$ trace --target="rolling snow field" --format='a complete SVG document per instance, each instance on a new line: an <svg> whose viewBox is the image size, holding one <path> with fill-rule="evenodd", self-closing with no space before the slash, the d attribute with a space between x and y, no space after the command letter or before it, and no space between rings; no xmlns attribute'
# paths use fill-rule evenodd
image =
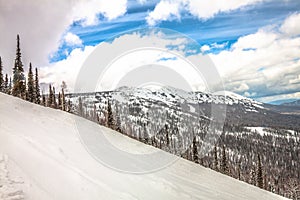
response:
<svg viewBox="0 0 300 200"><path fill-rule="evenodd" d="M146 153L160 150L131 139L114 131L68 113L36 105L1 93L0 100L0 200L46 200L50 199L61 200L92 200L96 199L137 200L157 199L168 200L210 199L217 200L221 199L228 200L253 200L257 199L266 200L286 199L284 198L239 181L180 158L170 165L160 170L145 174L133 174L117 171L98 162L87 150L81 141L76 126L76 120L85 121L86 135L92 135L102 131L111 143L131 153ZM140 162L139 157L131 156L131 163ZM117 161L126 162L124 158L112 157Z"/></svg>

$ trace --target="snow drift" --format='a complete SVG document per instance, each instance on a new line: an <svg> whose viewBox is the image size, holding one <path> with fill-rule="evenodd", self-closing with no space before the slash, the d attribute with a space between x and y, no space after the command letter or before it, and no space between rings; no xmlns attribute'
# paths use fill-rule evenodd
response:
<svg viewBox="0 0 300 200"><path fill-rule="evenodd" d="M114 170L95 160L82 144L76 129L76 120L86 120L64 112L35 105L0 93L0 199L9 200L28 199L39 200L56 199L60 200L127 199L225 199L258 199L271 200L284 198L202 167L186 160L179 159L171 165L156 172L145 174L130 174ZM92 122L86 121L86 129L93 132L104 131L111 142L131 152L143 152L160 151L129 138ZM112 159L121 160L116 157ZM139 162L137 157L135 162Z"/></svg>

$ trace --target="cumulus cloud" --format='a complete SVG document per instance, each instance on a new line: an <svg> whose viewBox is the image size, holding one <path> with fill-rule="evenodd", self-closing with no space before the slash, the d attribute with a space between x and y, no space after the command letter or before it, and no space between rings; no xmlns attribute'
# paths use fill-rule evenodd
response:
<svg viewBox="0 0 300 200"><path fill-rule="evenodd" d="M283 33L289 36L299 36L300 34L300 28L299 24L300 20L300 14L298 13L296 13L287 18L283 24L280 29Z"/></svg>
<svg viewBox="0 0 300 200"><path fill-rule="evenodd" d="M159 22L169 20L175 18L179 19L182 12L187 12L196 17L200 19L208 19L213 17L217 14L221 12L227 12L241 8L250 5L258 3L265 0L229 0L231 1L225 0L210 0L209 2L202 0L161 0L156 6L154 10L150 12L146 19L149 25L154 25Z"/></svg>
<svg viewBox="0 0 300 200"><path fill-rule="evenodd" d="M57 88L59 88L63 80L67 83L69 92L70 91L72 91L74 87L75 81L81 66L86 59L95 48L94 46L86 46L82 49L83 48L77 48L73 50L67 58L62 60L55 63L49 64L48 65L41 68L40 69L40 81L44 91L46 94L48 91L48 84L52 84Z"/></svg>
<svg viewBox="0 0 300 200"><path fill-rule="evenodd" d="M97 76L96 72L103 68L104 73L102 78L96 77L97 80L101 80L97 86L97 90L110 90L115 89L119 82L126 79L127 75L136 69L142 66L159 66L156 71L151 71L156 67L149 67L154 78L162 77L161 81L171 86L189 90L205 90L205 84L203 79L191 64L182 58L183 50L179 48L174 50L175 54L161 49L165 49L169 46L185 46L187 42L185 38L178 37L177 39L169 38L161 32L151 33L145 35L135 32L136 33L123 35L110 42L103 42L100 46L80 48L74 49L66 59L41 68L41 81L45 87L45 91L48 91L47 86L50 83L55 83L57 88L62 81L66 81L68 85L69 91L94 91L95 85L84 85L88 82L85 78L82 83L79 78L77 85L85 88L74 88L76 79L79 71L83 63L89 55L94 56L94 60L91 58L85 63L88 68L93 76ZM147 77L139 75L132 77L128 83L132 84L136 84L139 80L144 81L151 75L148 70ZM125 50L127 53L127 48L134 49L147 46L152 47L153 45L158 48L134 51L123 55ZM173 76L166 77L162 65L174 72ZM106 56L102 59L99 59L99 55L103 55L104 52ZM89 76L89 80L94 79ZM107 69L108 62L110 67ZM184 81L187 85L182 84ZM166 58L173 58L171 59L164 59Z"/></svg>
<svg viewBox="0 0 300 200"><path fill-rule="evenodd" d="M116 18L125 14L127 9L127 0L110 1L104 0L79 0L77 4L73 7L73 13L72 13L74 20L83 20L81 25L87 26L91 25L95 25L99 23L98 19L97 14L103 14L106 18L110 20Z"/></svg>
<svg viewBox="0 0 300 200"><path fill-rule="evenodd" d="M0 43L0 55L2 58L4 64L5 72L11 73L15 51L16 39L16 35L20 33L21 41L21 48L23 56L23 61L26 67L30 61L35 65L40 66L48 63L48 57L51 53L56 51L60 44L63 35L71 24L78 19L83 25L91 25L98 23L96 15L101 14L109 20L122 15L126 12L126 0L111 1L101 0L91 0L93 1L83 0L66 1L56 0L46 0L41 3L41 2L34 0L18 1L20 0L12 0L8 1L4 0L0 0L0 28L1 32Z"/></svg>
<svg viewBox="0 0 300 200"><path fill-rule="evenodd" d="M171 18L171 17L180 18L180 12L181 2L175 2L167 1L163 0L158 3L153 11L149 13L149 14L146 18L148 24L152 26L153 25L155 25L157 21L165 21Z"/></svg>
<svg viewBox="0 0 300 200"><path fill-rule="evenodd" d="M287 30L287 24L291 24L290 21L300 16L300 14L294 14L289 17L278 27L274 26L261 28L256 33L241 37L229 50L225 50L217 54L209 54L217 67L221 75L228 90L236 91L240 93L247 92L246 94L251 97L276 96L286 93L290 93L299 92L300 84L299 80L300 70L300 62L299 58L300 46L300 37L294 31L292 35L290 31L281 31L283 30ZM300 27L298 22L293 25L295 30L299 29ZM242 87L241 83L245 83L249 87Z"/></svg>
<svg viewBox="0 0 300 200"><path fill-rule="evenodd" d="M72 46L78 46L82 45L82 40L76 35L70 32L69 32L64 36L64 40L67 45Z"/></svg>
<svg viewBox="0 0 300 200"><path fill-rule="evenodd" d="M200 52L205 52L210 50L210 46L208 45L203 45L200 50L202 51Z"/></svg>

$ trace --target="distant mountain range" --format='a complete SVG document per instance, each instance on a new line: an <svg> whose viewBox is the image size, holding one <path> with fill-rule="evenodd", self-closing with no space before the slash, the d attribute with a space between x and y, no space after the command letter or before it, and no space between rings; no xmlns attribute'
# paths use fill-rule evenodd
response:
<svg viewBox="0 0 300 200"><path fill-rule="evenodd" d="M252 126L271 127L289 129L300 129L300 108L295 109L294 106L284 105L274 105L261 103L249 98L230 92L207 93L203 92L189 92L169 87L164 87L158 90L153 90L142 88L133 88L123 87L114 91L100 92L85 94L73 94L68 96L74 106L73 109L75 113L78 108L78 99L80 96L86 107L86 112L90 113L95 107L100 117L104 116L108 101L112 101L113 106L118 103L120 115L127 119L141 123L146 123L158 121L157 117L152 118L150 113L157 109L157 113L151 115L156 116L161 116L162 112L166 112L173 118L183 120L184 116L188 115L193 117L199 116L203 119L212 120L212 105L217 111L219 110L221 115L226 115L225 123L244 126ZM225 113L220 112L225 109Z"/></svg>
<svg viewBox="0 0 300 200"><path fill-rule="evenodd" d="M281 105L292 106L300 106L300 100L295 100L295 101L284 103Z"/></svg>

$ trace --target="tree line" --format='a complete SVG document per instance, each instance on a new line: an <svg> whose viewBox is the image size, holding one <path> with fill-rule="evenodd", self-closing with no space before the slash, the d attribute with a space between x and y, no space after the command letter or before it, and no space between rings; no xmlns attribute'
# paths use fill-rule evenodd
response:
<svg viewBox="0 0 300 200"><path fill-rule="evenodd" d="M14 64L12 70L12 76L10 76L6 73L4 76L3 71L3 63L0 55L0 92L15 96L33 103L57 109L60 109L64 111L70 111L70 100L68 103L65 98L65 90L67 87L65 82L63 80L61 87L61 91L56 95L54 86L53 88L49 83L49 88L48 95L42 94L40 89L38 68L33 69L31 61L29 65L27 77L25 76L24 67L22 60L22 57L20 43L20 36L17 34L16 58L15 56Z"/></svg>
<svg viewBox="0 0 300 200"><path fill-rule="evenodd" d="M300 189L299 185L300 181L299 170L300 165L299 160L300 151L299 140L300 132L295 131L292 138L290 132L279 129L265 129L269 134L263 136L256 132L251 131L243 126L225 123L221 131L220 139L216 143L212 144L213 150L205 156L201 155L201 147L205 146L204 138L209 131L209 121L201 120L199 121L190 119L178 121L177 117L182 117L184 113L174 116L177 111L162 106L158 108L158 113L151 113L153 118L149 118L146 113L143 113L141 107L144 105L142 101L138 102L134 101L130 104L118 102L111 97L115 96L110 92L103 92L95 94L89 94L96 96L99 102L94 101L90 102L91 96L82 94L72 96L72 102L80 102L73 105L72 112L102 125L110 128L139 141L171 153L216 171L253 185L265 190L290 198L296 199L300 199ZM161 115L161 110L168 110L166 123L158 128L153 127L148 123ZM179 130L187 129L186 124L190 124L192 128L187 130L185 136L178 134ZM155 107L157 102L150 106Z"/></svg>

